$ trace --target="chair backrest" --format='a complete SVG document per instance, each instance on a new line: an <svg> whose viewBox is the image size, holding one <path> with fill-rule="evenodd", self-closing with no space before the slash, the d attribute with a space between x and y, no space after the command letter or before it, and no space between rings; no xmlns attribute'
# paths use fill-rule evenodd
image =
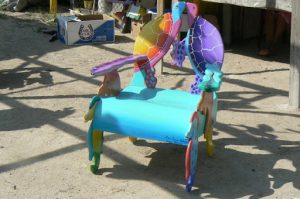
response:
<svg viewBox="0 0 300 199"><path fill-rule="evenodd" d="M148 60L135 63L135 68L142 68L148 64L149 64L153 67L157 63L161 57L161 54L165 54L169 49L174 38L172 34L172 28L173 24L172 17L171 13L167 13L151 21L142 29L140 33L136 39L134 46L133 54L143 54L148 56Z"/></svg>
<svg viewBox="0 0 300 199"><path fill-rule="evenodd" d="M156 18L145 25L139 34L134 45L134 49L133 54L138 55L142 54L147 56L149 58L147 60L139 61L134 64L135 71L133 83L136 84L142 85L150 87L155 87L156 82L154 66L169 50L178 33L181 26L181 17L182 13L185 8L185 2L179 2L174 5L172 9L172 13L167 13L161 16ZM138 78L135 77L138 76Z"/></svg>
<svg viewBox="0 0 300 199"><path fill-rule="evenodd" d="M142 30L138 36L134 45L133 55L137 55L142 54L146 55L148 59L136 62L134 66L135 71L133 81L135 85L151 87L155 87L156 83L155 73L155 69L154 67L159 60L167 53L174 39L174 35L171 35L172 31L173 22L171 13L167 13L149 22Z"/></svg>

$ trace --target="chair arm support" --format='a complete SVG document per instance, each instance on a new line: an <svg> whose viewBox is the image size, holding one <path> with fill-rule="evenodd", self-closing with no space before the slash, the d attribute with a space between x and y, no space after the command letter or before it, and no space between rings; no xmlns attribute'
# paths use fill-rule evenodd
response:
<svg viewBox="0 0 300 199"><path fill-rule="evenodd" d="M217 65L213 65L207 64L206 67L205 74L203 78L202 82L199 83L199 89L206 92L213 92L218 91L221 85L222 81L223 74L220 70Z"/></svg>
<svg viewBox="0 0 300 199"><path fill-rule="evenodd" d="M94 75L100 76L101 75L105 75L122 67L127 64L135 63L141 61L146 60L149 58L145 55L132 55L130 56L129 56L114 60L110 62L104 63L94 67L91 70L91 74Z"/></svg>

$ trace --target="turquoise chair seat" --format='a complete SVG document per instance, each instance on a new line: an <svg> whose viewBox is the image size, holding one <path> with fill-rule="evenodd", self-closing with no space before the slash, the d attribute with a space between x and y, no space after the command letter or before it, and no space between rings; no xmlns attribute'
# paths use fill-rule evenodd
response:
<svg viewBox="0 0 300 199"><path fill-rule="evenodd" d="M195 95L187 92L175 90L166 90L154 88L149 88L134 86L128 86L115 97L102 97L99 102L96 109L94 121L98 121L94 125L94 129L136 137L161 141L183 145L188 145L188 140L186 136L190 129L191 125L190 119L197 107L202 95Z"/></svg>
<svg viewBox="0 0 300 199"><path fill-rule="evenodd" d="M210 157L213 153L214 147L212 140L212 132L213 124L216 120L217 106L217 97L216 92L220 87L222 76L219 64L215 60L215 52L209 49L216 45L221 48L222 41L215 43L214 37L220 36L213 31L217 36L211 35L211 29L216 30L207 22L209 29L202 29L202 24L198 27L200 36L196 35L199 42L191 41L187 39L183 42L174 42L181 25L181 17L184 9L187 8L189 25L194 25L196 20L197 7L193 4L180 1L173 6L171 18L169 13L153 20L145 26L137 38L132 56L125 57L96 66L90 72L94 75L104 75L104 79L99 89L98 94L91 99L88 113L84 117L86 121L92 120L88 133L89 159L94 161L90 168L93 173L97 173L103 148L103 131L125 135L133 142L138 138L148 139L177 144L186 146L185 167L185 176L187 183L186 190L190 191L195 179L197 165L199 137L205 133L207 153ZM191 87L193 92L199 94L192 94L188 92L176 90L159 89L155 88L157 81L155 73L155 65L167 52L172 42L174 43L173 59L177 62L182 61L182 57L187 54L197 75L195 81ZM127 64L134 64L134 73L133 78L129 86L122 90L120 78L117 70ZM203 44L201 36L210 36ZM196 60L201 64L201 68L192 63ZM196 57L190 57L199 51ZM223 58L223 51L218 52ZM193 44L192 48L188 47Z"/></svg>

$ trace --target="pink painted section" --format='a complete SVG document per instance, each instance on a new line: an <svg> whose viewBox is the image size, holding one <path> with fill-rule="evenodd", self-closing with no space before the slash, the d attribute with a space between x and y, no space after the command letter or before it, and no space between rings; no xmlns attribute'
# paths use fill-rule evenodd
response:
<svg viewBox="0 0 300 199"><path fill-rule="evenodd" d="M187 10L188 14L188 23L189 27L193 27L192 26L194 22L196 17L197 17L198 13L198 9L197 5L196 5L192 3L186 3Z"/></svg>

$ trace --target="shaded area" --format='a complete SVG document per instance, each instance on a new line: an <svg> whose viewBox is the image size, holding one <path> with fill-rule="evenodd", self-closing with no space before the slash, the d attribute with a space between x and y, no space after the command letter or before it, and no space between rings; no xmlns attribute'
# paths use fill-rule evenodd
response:
<svg viewBox="0 0 300 199"><path fill-rule="evenodd" d="M3 24L3 35L1 35L4 44L0 46L0 61L3 61L17 58L23 61L20 65L13 69L3 70L0 69L0 89L4 89L7 88L11 90L24 87L36 83L40 83L49 86L55 85L54 84L51 73L54 72L74 78L77 81L84 81L95 85L99 85L99 81L94 79L94 77L83 76L74 72L71 67L67 67L59 66L39 60L41 57L50 52L54 52L73 48L77 48L80 46L68 46L63 44L58 41L52 43L48 43L49 35L43 35L42 30L51 29L55 29L56 27L49 26L36 21L17 19L6 15L4 20L0 18L0 25ZM118 49L109 47L109 44L105 44L97 43L92 46L98 48L123 56L127 56L131 54ZM28 36L25 34L20 34L24 28L32 28L32 34L36 34L38 39L34 40L31 40L31 46L39 46L39 48L28 48ZM133 39L123 36L116 36L116 43L122 43L131 42ZM7 51L5 43L15 43L12 49L8 50ZM17 25L15 26L4 25L8 23L14 23ZM9 32L17 32L17 35L7 34ZM41 77L30 77L36 73ZM41 41L39 39L41 39L46 45L40 45ZM40 67L30 67L34 64ZM19 40L15 40L17 36Z"/></svg>
<svg viewBox="0 0 300 199"><path fill-rule="evenodd" d="M267 99L268 98L276 96L283 96L287 97L289 92L278 89L265 86L256 84L242 80L236 79L232 79L224 77L223 80L225 82L251 89L256 90L254 91L239 91L221 92L219 95L219 110L228 110L243 109L243 111L252 111L258 108L253 105L254 102L256 102ZM250 94L254 95L252 96L254 97L247 98L249 97L245 96Z"/></svg>
<svg viewBox="0 0 300 199"><path fill-rule="evenodd" d="M273 128L265 124L261 124L256 127L252 127L245 125L238 126L218 123L215 128L219 131L223 131L236 137L234 138L218 139L215 143L217 147L217 153L214 158L208 158L204 155L205 147L205 143L201 142L199 148L200 154L200 158L198 162L198 170L196 183L191 196L199 197L197 195L201 193L210 193L206 196L220 198L236 198L250 195L250 198L259 198L265 196L271 196L275 190L286 184L292 182L294 187L298 189L300 188L299 168L300 164L300 154L295 152L300 150L300 141L291 141L277 140L276 136L272 134ZM179 197L185 196L184 188L184 165L185 147L178 146L166 143L149 143L143 140L138 140L136 143L137 147L149 147L153 148L157 151L144 156L151 159L149 165L145 166L139 164L134 161L124 157L117 151L104 146L105 155L119 163L112 168L101 168L101 174L110 177L118 179L134 179L150 181L162 188L169 190L172 195ZM277 161L283 159L289 159L297 171L273 168ZM239 151L239 146L250 146L262 153L252 154L245 151ZM177 187L176 182L182 185ZM222 189L218 189L217 186L222 186ZM235 160L239 161L238 167ZM239 129L244 127L244 131Z"/></svg>
<svg viewBox="0 0 300 199"><path fill-rule="evenodd" d="M243 72L241 73L224 73L225 77L227 75L245 75L256 74L267 73L280 72L284 71L288 71L290 69L286 68L286 69L281 68L279 69L270 69L258 71Z"/></svg>
<svg viewBox="0 0 300 199"><path fill-rule="evenodd" d="M33 164L43 161L60 156L70 153L80 150L85 149L87 146L86 142L82 143L81 143L69 146L49 152L32 157L8 164L0 165L0 173L9 171L13 170L32 165ZM105 141L107 142L122 138L124 137L117 134L111 134L105 136ZM85 141L85 135L83 138L81 135L81 140ZM86 132L82 132L80 133L84 133ZM58 124L56 127L59 126ZM75 130L76 128L78 132L78 130L76 127ZM1 145L0 148L1 150Z"/></svg>
<svg viewBox="0 0 300 199"><path fill-rule="evenodd" d="M10 70L4 70L0 71L0 79L2 83L0 85L0 89L4 89L7 88L10 90L16 89L18 88L22 88L29 85L37 83L40 84L50 86L54 84L52 76L50 72L52 70L43 70L42 68L36 69L34 69L30 68L30 69Z"/></svg>
<svg viewBox="0 0 300 199"><path fill-rule="evenodd" d="M0 122L0 131L14 131L24 129L35 128L39 128L46 124L53 122L53 120L58 120L67 116L71 115L75 111L71 108L66 108L63 110L54 111L45 109L37 108L21 107L19 108L15 108L4 110L0 110L0 118L2 118Z"/></svg>
<svg viewBox="0 0 300 199"><path fill-rule="evenodd" d="M225 52L229 52L235 54L243 55L245 56L254 58L267 61L272 61L276 62L287 63L288 65L290 58L290 46L289 42L285 40L279 43L274 53L268 56L261 56L258 54L259 48L259 42L260 38L254 38L250 39L240 40L229 46L225 47Z"/></svg>
<svg viewBox="0 0 300 199"><path fill-rule="evenodd" d="M16 169L31 165L41 161L44 161L48 159L53 158L73 152L79 150L83 149L87 146L86 145L85 143L81 143L79 144L73 145L60 149L43 154L33 157L26 159L13 163L2 165L0 165L0 173L5 172Z"/></svg>
<svg viewBox="0 0 300 199"><path fill-rule="evenodd" d="M124 35L115 35L115 42L113 42L118 44L123 43L131 43L135 41L131 38Z"/></svg>

